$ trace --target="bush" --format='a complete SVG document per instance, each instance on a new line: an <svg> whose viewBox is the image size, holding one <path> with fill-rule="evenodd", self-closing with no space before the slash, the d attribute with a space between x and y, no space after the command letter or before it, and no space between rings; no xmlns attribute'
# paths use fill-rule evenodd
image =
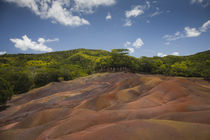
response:
<svg viewBox="0 0 210 140"><path fill-rule="evenodd" d="M42 71L36 74L34 78L34 82L36 87L40 87L45 85L51 82L58 82L59 72L52 70L50 71Z"/></svg>
<svg viewBox="0 0 210 140"><path fill-rule="evenodd" d="M210 70L204 70L206 71L202 72L202 77L203 75L204 79L210 81Z"/></svg>
<svg viewBox="0 0 210 140"><path fill-rule="evenodd" d="M31 78L29 78L28 74L21 72L15 72L11 74L8 79L9 79L10 83L13 87L13 90L15 94L25 93L26 92L30 90L33 86L33 82Z"/></svg>
<svg viewBox="0 0 210 140"><path fill-rule="evenodd" d="M47 78L48 80L48 74L46 73L37 73L34 78L35 87L40 87L46 85L48 82Z"/></svg>
<svg viewBox="0 0 210 140"><path fill-rule="evenodd" d="M64 77L58 77L58 81L60 82L64 81Z"/></svg>
<svg viewBox="0 0 210 140"><path fill-rule="evenodd" d="M9 100L10 100L13 94L13 91L10 85L7 81L2 78L0 78L0 105L6 104L5 103Z"/></svg>

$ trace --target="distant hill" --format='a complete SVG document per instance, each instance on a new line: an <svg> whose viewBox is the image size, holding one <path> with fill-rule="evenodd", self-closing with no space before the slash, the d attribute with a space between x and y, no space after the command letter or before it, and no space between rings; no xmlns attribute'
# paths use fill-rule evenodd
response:
<svg viewBox="0 0 210 140"><path fill-rule="evenodd" d="M117 72L121 71L137 73L160 74L175 76L196 77L203 77L208 80L210 77L210 51L202 52L194 55L186 56L167 56L162 58L160 57L143 57L139 58L133 57L128 55L128 50L124 49L115 49L110 52L103 50L76 49L67 51L55 52L40 54L7 54L0 56L0 79L5 82L1 82L0 89L1 94L0 95L0 103L4 103L5 101L9 99L12 94L18 94L26 92L31 89L43 86L51 82L65 81L74 79L79 77L83 77L94 73L103 72ZM3 92L8 94L4 95Z"/></svg>

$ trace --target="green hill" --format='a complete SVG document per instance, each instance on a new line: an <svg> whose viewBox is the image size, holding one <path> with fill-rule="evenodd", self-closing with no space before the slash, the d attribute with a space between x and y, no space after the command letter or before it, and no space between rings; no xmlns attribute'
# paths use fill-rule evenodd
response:
<svg viewBox="0 0 210 140"><path fill-rule="evenodd" d="M210 51L202 52L194 55L186 56L167 56L162 58L160 57L143 57L139 58L133 57L128 55L128 50L124 49L115 49L110 52L103 50L97 50L77 49L75 50L65 51L48 53L40 54L7 54L0 56L0 77L4 82L0 88L0 98L5 100L10 99L11 93L18 94L26 92L30 89L40 87L49 83L58 81L67 80L71 80L80 77L86 76L94 73L110 71L111 72L123 71L130 72L146 73L155 74L161 74L175 76L199 77L203 77L209 81L210 75ZM4 94L6 89L9 89L9 94ZM5 101L1 101L1 103L5 103ZM3 86L7 84L7 87ZM7 88L9 84L10 88ZM7 95L10 97L5 97Z"/></svg>

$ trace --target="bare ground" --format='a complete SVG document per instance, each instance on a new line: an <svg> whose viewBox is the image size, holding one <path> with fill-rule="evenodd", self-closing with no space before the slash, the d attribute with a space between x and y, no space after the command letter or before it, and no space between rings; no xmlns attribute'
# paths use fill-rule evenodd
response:
<svg viewBox="0 0 210 140"><path fill-rule="evenodd" d="M60 140L117 140L145 140L168 139L175 140L179 139L194 140L210 140L210 83L198 78L188 78L170 77L155 75L144 75L120 72L122 73L109 73L97 74L71 81L56 83L52 83L39 89L35 89L25 94L13 98L8 104L10 107L0 113L0 140L49 140L53 139Z"/></svg>

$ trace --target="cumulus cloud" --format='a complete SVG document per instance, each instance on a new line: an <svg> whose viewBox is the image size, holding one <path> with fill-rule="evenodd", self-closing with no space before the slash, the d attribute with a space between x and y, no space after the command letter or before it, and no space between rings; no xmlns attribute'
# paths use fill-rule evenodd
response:
<svg viewBox="0 0 210 140"><path fill-rule="evenodd" d="M144 45L144 44L141 38L137 38L139 39L136 39L135 43L134 41L132 45L137 48L139 48Z"/></svg>
<svg viewBox="0 0 210 140"><path fill-rule="evenodd" d="M164 57L168 55L161 52L158 52L157 55L159 57Z"/></svg>
<svg viewBox="0 0 210 140"><path fill-rule="evenodd" d="M112 18L111 14L109 12L106 17L106 20L111 20Z"/></svg>
<svg viewBox="0 0 210 140"><path fill-rule="evenodd" d="M18 48L22 50L23 51L25 51L29 49L36 51L51 52L53 51L53 49L48 47L47 45L46 47L45 43L49 42L58 41L60 40L56 38L57 39L47 39L47 40L43 38L40 38L36 41L38 42L32 41L29 37L28 39L27 35L25 35L21 37L23 38L21 39L16 38L14 39L10 39L10 41L14 43L16 48Z"/></svg>
<svg viewBox="0 0 210 140"><path fill-rule="evenodd" d="M186 37L196 37L200 36L201 32L199 31L195 28L185 27L184 29L186 33Z"/></svg>
<svg viewBox="0 0 210 140"><path fill-rule="evenodd" d="M159 57L163 57L168 56L168 54L162 53L163 52L158 52L157 55ZM169 55L170 55L179 56L179 52L174 52L170 54Z"/></svg>
<svg viewBox="0 0 210 140"><path fill-rule="evenodd" d="M132 9L125 12L125 14L126 18L135 17L136 17L143 14L144 13L143 8L144 10L144 7L140 5L135 6L133 9Z"/></svg>
<svg viewBox="0 0 210 140"><path fill-rule="evenodd" d="M128 49L130 53L134 53L135 49L133 48L129 48L131 47L127 48Z"/></svg>
<svg viewBox="0 0 210 140"><path fill-rule="evenodd" d="M179 56L179 52L174 52L170 55Z"/></svg>
<svg viewBox="0 0 210 140"><path fill-rule="evenodd" d="M129 41L128 41L124 43L124 47L130 47L128 46L132 47L130 46L137 48L139 48L143 46L144 44L141 38L137 38L136 41L133 42L133 43Z"/></svg>
<svg viewBox="0 0 210 140"><path fill-rule="evenodd" d="M3 55L8 53L5 51L0 51L0 55Z"/></svg>
<svg viewBox="0 0 210 140"><path fill-rule="evenodd" d="M146 1L144 5L137 5L132 8L133 9L127 10L125 12L125 17L126 17L125 21L124 26L128 26L126 27L132 26L132 22L131 18L134 18L144 14L144 12L145 10L150 8L151 6L149 1Z"/></svg>
<svg viewBox="0 0 210 140"><path fill-rule="evenodd" d="M56 0L58 1L52 0L4 0L7 2L14 3L21 7L25 7L31 9L33 13L34 13L39 16L43 19L51 19L53 24L54 23L59 23L66 26L73 26L90 25L89 21L79 16L78 15L81 15L81 13L94 13L93 8L100 6L109 6L115 4L116 0ZM80 14L76 15L76 13Z"/></svg>
<svg viewBox="0 0 210 140"><path fill-rule="evenodd" d="M134 53L135 51L135 47L136 49L139 48L144 45L144 44L141 38L137 38L136 41L132 42L128 41L124 43L124 47L126 47L129 51L130 53Z"/></svg>
<svg viewBox="0 0 210 140"><path fill-rule="evenodd" d="M175 33L172 35L164 35L163 38L167 40L167 42L173 41L176 40L183 38L188 38L197 37L201 35L202 33L207 32L207 31L210 27L210 20L209 20L203 24L200 28L190 28L189 26L185 27L183 32L179 32L179 31Z"/></svg>

